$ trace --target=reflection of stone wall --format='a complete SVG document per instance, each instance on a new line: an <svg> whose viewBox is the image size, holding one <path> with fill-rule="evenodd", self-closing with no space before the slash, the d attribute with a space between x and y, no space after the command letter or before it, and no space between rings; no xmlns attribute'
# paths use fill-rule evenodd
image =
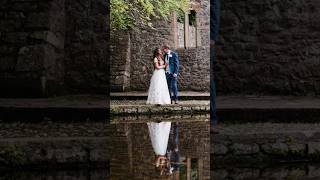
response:
<svg viewBox="0 0 320 180"><path fill-rule="evenodd" d="M107 41L108 35L107 22L108 8L107 1L101 0L85 0L80 2L72 0L52 0L44 1L38 0L28 1L6 0L0 2L0 81L1 87L7 87L0 89L1 96L35 96L52 95L59 94L68 90L67 92L98 92L105 93L108 84L107 67L108 46Z"/></svg>
<svg viewBox="0 0 320 180"><path fill-rule="evenodd" d="M83 169L73 170L65 170L45 171L34 171L30 170L22 171L24 170L15 171L1 172L1 178L4 179L25 179L26 177L31 180L46 180L59 179L61 180L66 179L70 180L71 179L82 180L86 180L90 179L91 180L95 180L108 179L108 174L105 169L93 169L81 168Z"/></svg>
<svg viewBox="0 0 320 180"><path fill-rule="evenodd" d="M200 91L209 90L209 22L210 18L209 5L209 0L200 0L200 8L197 12L197 26L199 42L197 48L177 49L174 48L175 44L175 33L178 33L178 27L174 30L175 22L172 17L168 22L156 20L154 23L156 30L148 29L143 29L138 32L130 32L130 37L131 47L130 53L126 50L127 46L123 46L124 42L121 42L119 37L119 42L112 45L117 49L123 49L122 53L117 54L118 50L111 53L112 59L117 60L121 60L122 67L117 69L117 65L112 64L111 73L115 75L114 79L121 79L120 84L124 76L123 68L125 70L128 63L128 59L130 59L130 70L126 70L126 77L130 77L127 81L123 81L123 87L132 90L136 90L147 91L154 68L152 59L153 51L156 47L162 47L162 45L167 44L172 47L173 50L177 51L180 58L181 69L178 86L179 86L179 90L198 90ZM126 89L124 88L116 88L119 86L118 81L111 84L114 89Z"/></svg>
<svg viewBox="0 0 320 180"><path fill-rule="evenodd" d="M248 167L248 166L242 168L230 167L223 169L214 169L212 172L212 177L214 180L218 180L241 179L252 179L298 179L309 180L320 179L319 169L320 170L319 165L301 164L293 164L291 165L277 165L257 167L257 166Z"/></svg>
<svg viewBox="0 0 320 180"><path fill-rule="evenodd" d="M218 46L218 64L216 68L217 88L218 91L225 94L235 93L256 94L319 94L320 90L320 30L320 8L318 0L302 1L281 0L269 1L265 0L247 1L223 0L221 6L221 34Z"/></svg>
<svg viewBox="0 0 320 180"><path fill-rule="evenodd" d="M113 141L117 142L113 147L111 163L111 179L119 179L129 177L132 179L142 179L148 177L151 179L159 179L159 174L155 172L154 163L155 154L152 147L147 124L145 123L136 123L132 124L120 124L116 126L118 132L113 135ZM203 175L202 179L210 179L210 153L209 144L210 140L209 133L209 126L208 122L202 122L187 123L179 123L180 149L182 157L199 158L203 159L203 167L202 171Z"/></svg>

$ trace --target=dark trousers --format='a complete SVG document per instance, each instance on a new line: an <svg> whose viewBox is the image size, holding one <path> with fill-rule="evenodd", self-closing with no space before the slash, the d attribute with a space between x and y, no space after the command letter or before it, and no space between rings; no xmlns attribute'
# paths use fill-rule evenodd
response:
<svg viewBox="0 0 320 180"><path fill-rule="evenodd" d="M179 127L177 122L172 122L171 128L170 130L169 143L168 147L170 154L170 162L172 163L171 166L173 169L173 171L179 171L180 169L180 159L179 142Z"/></svg>
<svg viewBox="0 0 320 180"><path fill-rule="evenodd" d="M211 48L210 51L210 121L211 125L216 126L217 124L216 106L216 89L214 75L214 66L216 61L216 57L215 48Z"/></svg>
<svg viewBox="0 0 320 180"><path fill-rule="evenodd" d="M172 74L166 73L166 77L168 86L171 99L171 100L175 101L178 100L178 93L177 82L177 78L174 78Z"/></svg>

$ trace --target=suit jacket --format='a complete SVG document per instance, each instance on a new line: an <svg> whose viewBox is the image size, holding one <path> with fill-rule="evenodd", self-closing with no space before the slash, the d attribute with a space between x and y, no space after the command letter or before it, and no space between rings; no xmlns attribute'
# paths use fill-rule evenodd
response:
<svg viewBox="0 0 320 180"><path fill-rule="evenodd" d="M176 52L170 51L168 66L170 75L171 74L178 74L179 72L179 60L178 56ZM165 54L164 56L164 60L166 60L168 55L169 54Z"/></svg>

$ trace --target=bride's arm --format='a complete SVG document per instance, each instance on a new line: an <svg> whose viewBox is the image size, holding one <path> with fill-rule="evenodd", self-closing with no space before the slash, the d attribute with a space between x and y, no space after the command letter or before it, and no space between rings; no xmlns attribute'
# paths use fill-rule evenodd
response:
<svg viewBox="0 0 320 180"><path fill-rule="evenodd" d="M154 60L154 65L156 69L163 69L166 67L163 65L160 66L158 62L158 60L156 57Z"/></svg>
<svg viewBox="0 0 320 180"><path fill-rule="evenodd" d="M154 65L156 69L161 69L161 66L159 66L158 62L155 62Z"/></svg>
<svg viewBox="0 0 320 180"><path fill-rule="evenodd" d="M154 61L154 66L156 69L160 69L159 66L158 60L155 56Z"/></svg>

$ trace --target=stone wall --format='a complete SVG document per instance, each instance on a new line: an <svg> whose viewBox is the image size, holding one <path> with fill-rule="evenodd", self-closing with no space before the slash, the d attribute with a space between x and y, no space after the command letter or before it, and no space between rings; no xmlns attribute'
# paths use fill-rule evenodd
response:
<svg viewBox="0 0 320 180"><path fill-rule="evenodd" d="M108 174L107 169L103 168L99 169L94 169L80 168L77 170L63 170L43 171L32 170L26 171L22 170L12 171L12 170L1 172L1 178L4 179L24 179L27 177L28 179L37 180L50 180L54 179L67 180L65 179L72 180L76 180L74 179L81 180L95 180L108 179Z"/></svg>
<svg viewBox="0 0 320 180"><path fill-rule="evenodd" d="M319 94L320 90L320 30L320 7L317 0L273 0L275 1L261 0L252 1L246 0L242 1L224 0L221 5L221 25L219 41L217 48L218 63L215 70L216 76L217 90L219 94L291 94L310 95Z"/></svg>
<svg viewBox="0 0 320 180"><path fill-rule="evenodd" d="M111 42L110 49L111 53L112 51L111 58L110 80L112 91L123 91L129 88L130 86L130 65L131 49L130 47L131 43L130 38L130 34L125 32L114 32L116 33L111 36L110 40Z"/></svg>
<svg viewBox="0 0 320 180"><path fill-rule="evenodd" d="M64 0L58 0L42 1L38 0L30 1L5 0L0 2L0 82L1 86L0 93L3 96L36 96L53 93L56 93L63 84L64 67L63 69L64 41Z"/></svg>
<svg viewBox="0 0 320 180"><path fill-rule="evenodd" d="M109 70L107 65L108 51L108 39L109 33L107 28L108 26L107 22L109 14L108 9L108 1L104 0L84 0L80 1L76 0L66 0L65 7L66 18L65 55L65 82L68 86L69 92L78 93L106 93L108 85L108 72Z"/></svg>
<svg viewBox="0 0 320 180"><path fill-rule="evenodd" d="M5 0L0 2L0 82L1 86L0 95L6 97L29 97L50 96L68 92L95 93L105 93L108 85L108 71L107 67L108 47L107 41L108 37L107 19L108 19L107 1L101 0L87 0L83 1L63 0L47 0L49 1L35 0L22 1L18 0Z"/></svg>
<svg viewBox="0 0 320 180"><path fill-rule="evenodd" d="M179 73L180 73L178 81L179 90L183 90L204 91L209 91L210 79L210 63L209 59L210 53L210 49L206 47L197 47L199 48L180 49L176 50L179 55L180 61L180 68Z"/></svg>
<svg viewBox="0 0 320 180"><path fill-rule="evenodd" d="M155 29L142 29L139 31L130 31L130 46L124 42L127 34L122 35L118 33L117 37L118 41L112 41L116 44L113 44L114 49L111 53L112 60L111 61L112 66L111 69L111 86L114 87L113 90L132 90L147 91L149 86L150 80L154 69L153 64L153 52L156 47L161 47L166 44L172 47L172 49L178 53L180 61L180 74L178 81L179 90L188 90L209 91L209 60L210 56L209 51L209 19L210 21L209 0L200 0L200 7L197 12L197 21L198 47L194 48L180 48L176 49L175 34L177 30L175 28L176 21L173 15L168 21L158 20L153 22Z"/></svg>
<svg viewBox="0 0 320 180"><path fill-rule="evenodd" d="M1 150L0 155L0 169L4 169L21 165L21 166L26 167L32 165L43 167L47 166L54 167L58 167L59 165L84 165L88 168L88 165L99 165L104 167L110 158L110 152L111 152L109 144L111 145L110 134L114 132L112 127L103 122L73 123L67 123L48 121L27 122L19 121L15 121L8 123L0 123L0 146Z"/></svg>

